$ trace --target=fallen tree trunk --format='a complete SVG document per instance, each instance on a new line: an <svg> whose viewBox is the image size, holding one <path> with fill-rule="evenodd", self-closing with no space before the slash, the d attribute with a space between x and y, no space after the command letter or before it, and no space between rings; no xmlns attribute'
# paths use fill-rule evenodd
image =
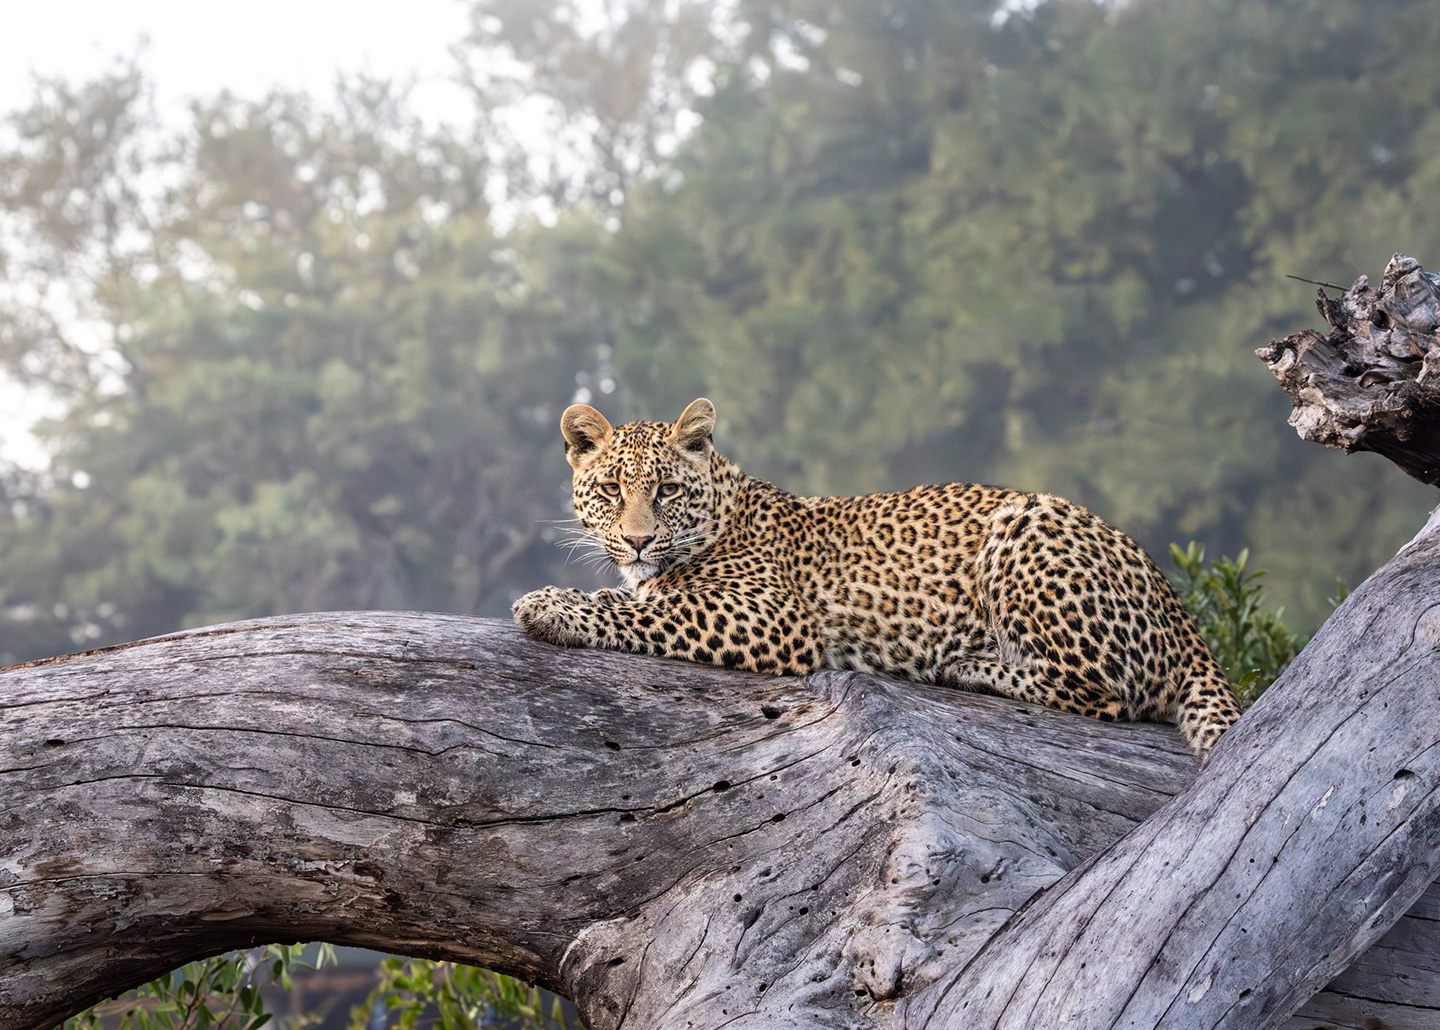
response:
<svg viewBox="0 0 1440 1030"><path fill-rule="evenodd" d="M1190 779L1194 765L1173 731L1150 725L1111 727L994 699L843 674L787 680L531 643L507 624L455 617L367 613L259 621L23 667L0 676L5 784L0 932L0 1028L37 1028L198 954L268 940L320 939L471 962L523 976L574 997L592 1027L718 1025L744 1013L814 1025L870 1025L874 1003L855 992L892 974L882 955L887 938L933 942L939 962L974 952L1026 898L1126 833Z"/></svg>
<svg viewBox="0 0 1440 1030"><path fill-rule="evenodd" d="M68 1014L197 956L263 941L320 939L480 964L525 977L573 997L591 1027L1273 1027L1284 1021L1412 906L1436 875L1440 766L1440 521L1350 598L1293 668L1227 736L1200 775L1171 727L1104 724L999 699L839 672L789 680L533 643L506 624L443 615L331 614L241 623L0 672L0 1029L46 1030Z"/></svg>

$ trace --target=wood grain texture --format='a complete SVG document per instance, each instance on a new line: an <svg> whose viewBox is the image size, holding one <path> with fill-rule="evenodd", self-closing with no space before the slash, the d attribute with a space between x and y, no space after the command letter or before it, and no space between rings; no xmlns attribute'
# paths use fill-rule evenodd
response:
<svg viewBox="0 0 1440 1030"><path fill-rule="evenodd" d="M445 615L339 612L236 624L0 671L0 1030L47 1030L68 1014L201 954L267 941L323 940L484 964L570 995L593 1029L680 1027L1264 1027L1408 1025L1435 1005L1436 901L1420 897L1435 876L1440 832L1440 519L1416 542L1354 594L1285 676L1223 741L1201 774L1170 726L1103 724L988 697L846 673L781 679L532 643L507 624ZM1307 999L1318 1015L1360 1022L1286 1022ZM1345 969L1414 905L1416 909L1359 962Z"/></svg>
<svg viewBox="0 0 1440 1030"><path fill-rule="evenodd" d="M1305 1003L1293 1019L1283 1024L1284 1030L1433 1030L1440 1025L1440 884L1432 884L1410 910L1375 944L1325 988Z"/></svg>

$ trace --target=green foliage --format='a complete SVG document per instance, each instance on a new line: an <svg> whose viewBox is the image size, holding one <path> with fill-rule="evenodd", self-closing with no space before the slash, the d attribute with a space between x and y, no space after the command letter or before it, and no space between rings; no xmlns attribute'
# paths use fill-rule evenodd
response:
<svg viewBox="0 0 1440 1030"><path fill-rule="evenodd" d="M256 1030L271 1023L271 1016L265 1012L259 988L263 977L289 991L293 969L310 965L304 955L308 945L271 945L254 951L232 952L188 964L115 1000L101 1003L65 1022L63 1030L208 1030ZM316 969L334 957L329 945L321 945L314 959ZM281 1030L299 1030L309 1023L303 1019L290 1023Z"/></svg>
<svg viewBox="0 0 1440 1030"><path fill-rule="evenodd" d="M122 225L123 250L109 246L106 223L64 206L71 181L129 181L110 155L150 147L143 93L128 77L76 91L55 87L17 122L21 144L0 184L13 234L29 241L15 260L95 266L101 284L87 299L105 328L104 362L82 360L92 344L54 329L45 339L74 360L47 366L74 403L44 429L56 456L49 481L15 479L0 519L0 650L14 660L231 619L327 608L420 608L502 614L513 596L541 578L558 578L562 555L542 538L566 481L561 467L536 475L535 454L552 451L559 412L572 395L577 369L595 368L604 345L604 315L582 292L599 231L580 218L531 239L519 228L502 244L490 225L484 193L487 153L447 131L425 130L390 88L362 82L348 87L339 109L317 113L304 98L278 95L256 103L223 98L196 107L194 128L178 149L154 155L153 175L172 184L161 208L117 201L109 217ZM92 125L114 103L130 110L114 124L108 150L64 147L74 124Z"/></svg>
<svg viewBox="0 0 1440 1030"><path fill-rule="evenodd" d="M66 1021L63 1030L248 1030L274 1025L258 990L265 981L291 991L291 972L298 968L319 968L335 959L331 945L271 945L251 951L232 952L185 965L113 1001L105 1001ZM373 991L351 1014L351 1030L367 1030L375 1013L386 1013L386 1027L407 1030L423 1025L429 1030L473 1030L496 1025L512 1030L567 1030L560 999L552 997L547 1007L539 989L497 972L428 959L385 958L380 965L380 977ZM315 1022L314 1018L302 1016L281 1025L281 1030L301 1030Z"/></svg>
<svg viewBox="0 0 1440 1030"><path fill-rule="evenodd" d="M559 998L553 998L547 1012L540 990L515 979L481 969L445 962L417 959L386 958L382 963L380 981L363 1004L352 1012L351 1030L367 1030L376 1008L387 1014L387 1026L405 1030L413 1030L423 1017L429 1020L425 1025L433 1030L473 1030L498 1024L514 1030L565 1030L566 1022Z"/></svg>
<svg viewBox="0 0 1440 1030"><path fill-rule="evenodd" d="M1266 571L1247 568L1248 551L1242 550L1236 558L1223 557L1205 566L1205 548L1192 540L1183 551L1177 544L1170 544L1170 554L1176 570L1177 588L1212 653L1225 671L1242 706L1248 707L1275 681L1305 645L1306 640L1289 631L1283 619L1283 609L1267 609L1261 581ZM1346 592L1341 582L1337 605Z"/></svg>
<svg viewBox="0 0 1440 1030"><path fill-rule="evenodd" d="M259 986L268 982L290 991L295 968L320 968L335 961L330 945L273 945L251 951L226 953L186 965L115 1000L103 1002L66 1021L62 1030L251 1030L279 1025L281 1030L302 1030L317 1020L304 1016L276 1025L265 1009ZM381 961L379 981L366 1000L352 1011L351 1030L368 1030L375 1012L386 1013L386 1027L410 1030L421 1024L429 1030L474 1030L499 1024L511 1030L565 1030L567 1025L560 999L551 997L548 1007L540 990L511 977L454 963L415 959L388 958Z"/></svg>

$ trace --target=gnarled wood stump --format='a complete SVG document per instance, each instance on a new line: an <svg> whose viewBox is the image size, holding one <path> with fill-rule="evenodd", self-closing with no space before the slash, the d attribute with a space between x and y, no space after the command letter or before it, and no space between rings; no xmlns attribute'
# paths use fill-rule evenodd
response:
<svg viewBox="0 0 1440 1030"><path fill-rule="evenodd" d="M1327 336L1308 329L1256 350L1291 398L1293 409L1289 422L1306 439L1351 452L1359 450L1381 453L1414 478L1431 485L1440 485L1440 279L1407 255L1395 254L1387 265L1377 291L1362 274L1338 301L1319 291L1316 306L1333 329Z"/></svg>

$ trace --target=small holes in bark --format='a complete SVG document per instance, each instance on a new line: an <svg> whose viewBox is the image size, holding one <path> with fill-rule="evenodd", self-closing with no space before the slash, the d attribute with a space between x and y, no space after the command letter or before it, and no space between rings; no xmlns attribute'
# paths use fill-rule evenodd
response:
<svg viewBox="0 0 1440 1030"><path fill-rule="evenodd" d="M632 813L622 813L619 818L619 823L631 823L636 821L636 816Z"/></svg>
<svg viewBox="0 0 1440 1030"><path fill-rule="evenodd" d="M51 738L44 742L46 747L59 747L64 746L66 742L62 739L56 738Z"/></svg>
<svg viewBox="0 0 1440 1030"><path fill-rule="evenodd" d="M611 967L619 966L625 962L624 957L615 957L606 964Z"/></svg>
<svg viewBox="0 0 1440 1030"><path fill-rule="evenodd" d="M799 915L807 915L809 910L807 906L802 906L799 910Z"/></svg>
<svg viewBox="0 0 1440 1030"><path fill-rule="evenodd" d="M615 750L620 750L620 746L617 742L606 740L603 745L608 749Z"/></svg>
<svg viewBox="0 0 1440 1030"><path fill-rule="evenodd" d="M787 816L783 813L777 813L771 817L771 822L779 822L783 821Z"/></svg>
<svg viewBox="0 0 1440 1030"><path fill-rule="evenodd" d="M1416 774L1410 770L1402 768L1395 773L1393 778L1396 780L1401 780L1414 778Z"/></svg>
<svg viewBox="0 0 1440 1030"><path fill-rule="evenodd" d="M772 706L766 705L761 708L762 715L768 720L774 720L779 718L782 713L782 709Z"/></svg>
<svg viewBox="0 0 1440 1030"><path fill-rule="evenodd" d="M733 902L738 903L743 900L743 895L738 893L733 896Z"/></svg>
<svg viewBox="0 0 1440 1030"><path fill-rule="evenodd" d="M715 783L711 789L715 792L723 792L730 789L732 785L730 781L726 780L720 780Z"/></svg>

